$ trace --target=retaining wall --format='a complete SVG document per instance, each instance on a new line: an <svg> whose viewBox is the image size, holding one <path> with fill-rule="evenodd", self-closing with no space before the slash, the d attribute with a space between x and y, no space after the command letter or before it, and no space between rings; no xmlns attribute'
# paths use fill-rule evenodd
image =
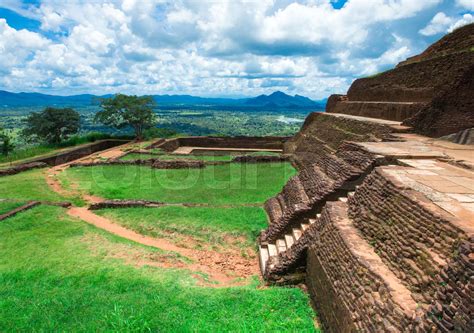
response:
<svg viewBox="0 0 474 333"><path fill-rule="evenodd" d="M265 149L282 149L284 144L290 137L254 137L239 136L235 137L188 137L172 139L167 141L159 147L167 151L173 151L182 146L197 147L233 148Z"/></svg>
<svg viewBox="0 0 474 333"><path fill-rule="evenodd" d="M326 112L333 113L338 113L366 117L397 121L402 121L413 116L422 109L425 103L400 103L378 102L348 101L340 101L331 106L327 106Z"/></svg>
<svg viewBox="0 0 474 333"><path fill-rule="evenodd" d="M365 242L358 237L354 229L350 224L347 215L347 204L340 202L328 203L314 226L314 240L308 250L307 267L307 283L309 291L317 309L325 331L330 332L385 332L408 331L414 329L416 321L412 319L418 316L416 303L409 294L383 265L376 255Z"/></svg>
<svg viewBox="0 0 474 333"><path fill-rule="evenodd" d="M349 200L350 210L349 214L355 225L364 237L375 249L382 259L413 293L416 301L428 304L433 300L438 284L436 277L442 267L449 263L455 253L460 242L467 239L468 235L464 231L454 224L452 219L440 209L423 198L420 193L406 188L384 173L384 166L372 172Z"/></svg>

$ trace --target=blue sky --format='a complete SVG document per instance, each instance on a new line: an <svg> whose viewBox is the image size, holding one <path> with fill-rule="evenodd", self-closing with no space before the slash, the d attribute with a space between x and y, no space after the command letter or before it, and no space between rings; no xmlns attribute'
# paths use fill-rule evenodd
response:
<svg viewBox="0 0 474 333"><path fill-rule="evenodd" d="M189 94L204 96L252 96L277 90L322 99L333 93L344 93L355 78L374 74L392 67L397 63L424 50L428 45L455 28L474 21L474 0L315 0L298 1L282 0L230 1L98 0L0 0L0 89L12 91L32 91L64 95L84 93Z"/></svg>

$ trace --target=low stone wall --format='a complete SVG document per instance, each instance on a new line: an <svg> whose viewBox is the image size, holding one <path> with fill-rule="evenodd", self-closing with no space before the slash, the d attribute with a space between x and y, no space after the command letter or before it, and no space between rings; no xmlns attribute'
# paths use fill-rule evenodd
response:
<svg viewBox="0 0 474 333"><path fill-rule="evenodd" d="M151 159L123 160L110 160L102 161L86 162L82 162L74 163L69 166L74 167L89 167L105 165L144 165L149 166L156 169L174 169L197 168L203 168L207 165L204 161L179 159L173 160L162 160L153 158Z"/></svg>
<svg viewBox="0 0 474 333"><path fill-rule="evenodd" d="M408 290L404 289L390 271L385 268L373 250L358 236L356 231L350 224L347 214L347 204L340 202L332 202L327 204L320 217L313 226L314 239L308 250L307 267L307 284L312 299L315 304L325 332L403 332L415 330L417 321L412 319L419 316L416 303L410 296Z"/></svg>
<svg viewBox="0 0 474 333"><path fill-rule="evenodd" d="M290 157L286 156L262 155L240 155L242 156L237 156L232 159L232 162L239 163L268 163L281 162L288 161Z"/></svg>
<svg viewBox="0 0 474 333"><path fill-rule="evenodd" d="M96 152L112 148L129 142L128 140L103 140L93 143L89 144L63 152L51 156L39 158L34 160L34 162L41 162L45 163L50 166L54 166L70 162L75 160L89 155Z"/></svg>
<svg viewBox="0 0 474 333"><path fill-rule="evenodd" d="M105 201L93 204L89 206L89 210L97 210L109 208L120 208L143 207L158 207L164 205L163 202L144 200L105 200Z"/></svg>
<svg viewBox="0 0 474 333"><path fill-rule="evenodd" d="M384 166L372 172L349 200L350 211L349 215L366 240L373 246L382 259L411 291L418 302L428 304L433 300L439 283L436 278L437 273L449 262L457 250L459 242L467 240L468 235L454 224L449 216L432 204L428 206L427 200L422 198L420 193L406 188L396 182L383 172Z"/></svg>
<svg viewBox="0 0 474 333"><path fill-rule="evenodd" d="M263 149L282 149L284 144L290 137L254 137L238 136L236 137L187 137L172 139L167 141L159 147L164 150L169 151L173 151L182 146L197 147L233 148Z"/></svg>
<svg viewBox="0 0 474 333"><path fill-rule="evenodd" d="M1 214L0 217L0 221L4 220L17 214L24 211L32 208L36 206L41 204L41 202L37 201L31 201L26 204L16 208L4 214Z"/></svg>
<svg viewBox="0 0 474 333"><path fill-rule="evenodd" d="M113 165L145 165L152 166L156 159L151 158L149 159L125 160L113 159L107 160L103 160L88 162L77 162L70 164L70 167L92 167L96 166Z"/></svg>
<svg viewBox="0 0 474 333"><path fill-rule="evenodd" d="M26 171L37 168L42 168L47 166L47 164L42 162L30 162L32 163L28 163L22 164L5 169L0 170L0 177L5 176L17 174Z"/></svg>

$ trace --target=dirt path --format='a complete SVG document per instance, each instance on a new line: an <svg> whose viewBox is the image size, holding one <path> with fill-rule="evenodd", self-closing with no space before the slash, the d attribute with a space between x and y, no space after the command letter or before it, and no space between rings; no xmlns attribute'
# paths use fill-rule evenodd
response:
<svg viewBox="0 0 474 333"><path fill-rule="evenodd" d="M258 275L259 270L256 258L244 258L240 251L228 249L223 253L213 251L199 250L181 247L166 239L160 238L155 238L143 235L114 223L108 219L98 215L84 207L72 207L68 209L67 214L108 232L123 238L136 242L140 244L157 248L163 250L177 253L192 260L194 263L186 264L178 264L174 265L165 263L159 267L184 268L199 273L207 275L210 281L204 280L200 276L196 275L203 285L214 287L224 287L241 285L247 283L244 280L254 275ZM72 162L50 168L44 173L48 184L52 190L64 196L81 196L88 204L99 203L105 199L89 195L85 195L73 189L67 189L63 188L57 176L69 167ZM117 158L123 154L122 147L117 147L76 160L73 162L84 161L92 161L98 158Z"/></svg>
<svg viewBox="0 0 474 333"><path fill-rule="evenodd" d="M86 208L80 207L73 207L68 210L68 215L80 219L101 229L113 234L144 245L153 247L168 251L175 252L192 260L196 263L188 264L185 268L206 274L214 281L218 283L217 287L221 287L242 284L243 281L234 281L237 279L244 279L256 274L258 274L258 266L256 260L243 258L240 254L235 251L230 251L226 253L220 253L212 251L203 251L180 247L166 239L148 237L114 223L108 219L95 214Z"/></svg>

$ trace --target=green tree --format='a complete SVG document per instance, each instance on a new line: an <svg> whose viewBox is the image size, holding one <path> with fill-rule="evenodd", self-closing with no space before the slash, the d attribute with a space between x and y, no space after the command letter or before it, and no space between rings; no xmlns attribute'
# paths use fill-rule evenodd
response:
<svg viewBox="0 0 474 333"><path fill-rule="evenodd" d="M95 121L119 129L129 126L133 128L136 138L141 140L143 137L144 130L153 126L156 122L156 118L153 109L155 102L151 96L144 96L140 97L136 96L130 96L122 94L118 94L113 97L104 99L102 100L101 105L102 110L97 113L95 117Z"/></svg>
<svg viewBox="0 0 474 333"><path fill-rule="evenodd" d="M0 152L3 156L7 156L13 151L15 147L11 141L11 139L9 135L3 131L3 130L0 126Z"/></svg>
<svg viewBox="0 0 474 333"><path fill-rule="evenodd" d="M23 131L24 136L31 137L54 144L57 144L75 134L80 130L80 114L71 108L56 108L48 107L41 112L34 112L29 115L26 120L26 127Z"/></svg>

